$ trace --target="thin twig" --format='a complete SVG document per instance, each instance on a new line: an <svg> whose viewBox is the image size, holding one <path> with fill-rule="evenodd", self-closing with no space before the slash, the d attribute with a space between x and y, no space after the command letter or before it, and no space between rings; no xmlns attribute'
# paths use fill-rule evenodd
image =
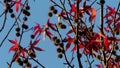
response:
<svg viewBox="0 0 120 68"><path fill-rule="evenodd" d="M43 68L45 68L41 63L33 58L31 59L36 62L38 64Z"/></svg>
<svg viewBox="0 0 120 68"><path fill-rule="evenodd" d="M93 3L89 6L91 6L98 0L94 0L96 1L92 2Z"/></svg>
<svg viewBox="0 0 120 68"><path fill-rule="evenodd" d="M7 13L5 13L3 24L0 30L0 32L4 29L7 17Z"/></svg>

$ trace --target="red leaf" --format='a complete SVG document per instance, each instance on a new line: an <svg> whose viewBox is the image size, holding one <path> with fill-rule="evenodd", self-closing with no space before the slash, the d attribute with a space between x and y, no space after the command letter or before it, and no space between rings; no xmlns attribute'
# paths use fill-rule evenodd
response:
<svg viewBox="0 0 120 68"><path fill-rule="evenodd" d="M119 23L116 27L117 30L120 30L120 25Z"/></svg>
<svg viewBox="0 0 120 68"><path fill-rule="evenodd" d="M70 46L72 43L73 42L68 42L66 46L66 52L70 47Z"/></svg>
<svg viewBox="0 0 120 68"><path fill-rule="evenodd" d="M75 44L74 46L75 47L71 50L74 51L77 49ZM79 45L79 49L83 48L83 47L80 43Z"/></svg>
<svg viewBox="0 0 120 68"><path fill-rule="evenodd" d="M75 44L72 50L73 51L75 51L77 49Z"/></svg>
<svg viewBox="0 0 120 68"><path fill-rule="evenodd" d="M23 58L26 58L25 51L25 49L20 49L20 53L22 53Z"/></svg>
<svg viewBox="0 0 120 68"><path fill-rule="evenodd" d="M104 37L104 44L106 51L110 50L110 44L113 42L109 41L108 37Z"/></svg>
<svg viewBox="0 0 120 68"><path fill-rule="evenodd" d="M45 29L44 35L46 38L46 34L49 38L50 40L52 35L54 35L48 30L50 29Z"/></svg>
<svg viewBox="0 0 120 68"><path fill-rule="evenodd" d="M96 19L96 9L92 8L90 9L91 13L89 19L90 23L91 22L94 20L95 23Z"/></svg>
<svg viewBox="0 0 120 68"><path fill-rule="evenodd" d="M44 50L38 47L35 47L33 48L39 51L44 51Z"/></svg>
<svg viewBox="0 0 120 68"><path fill-rule="evenodd" d="M41 34L43 30L42 29L38 23L37 23L35 27L34 25L34 29L35 33L34 31L34 36L38 35L36 34Z"/></svg>
<svg viewBox="0 0 120 68"><path fill-rule="evenodd" d="M32 41L30 41L30 46L29 50L30 50L34 53L35 53L34 49L40 51L44 51L44 50L38 47L35 47L38 43L40 40L38 39L39 40L35 40L32 44Z"/></svg>
<svg viewBox="0 0 120 68"><path fill-rule="evenodd" d="M21 2L21 0L17 0L19 1L15 1L15 4L16 12L18 12L20 6L24 6L23 5Z"/></svg>
<svg viewBox="0 0 120 68"><path fill-rule="evenodd" d="M19 9L19 2L15 2L16 10L17 13Z"/></svg>
<svg viewBox="0 0 120 68"><path fill-rule="evenodd" d="M14 52L18 50L18 47L14 46L12 46L11 48L10 46L9 52L12 51Z"/></svg>
<svg viewBox="0 0 120 68"><path fill-rule="evenodd" d="M34 43L32 43L33 46L37 45L39 43L40 39L36 40L35 39Z"/></svg>
<svg viewBox="0 0 120 68"><path fill-rule="evenodd" d="M106 36L104 39L104 43L106 51L110 50L109 49L109 46L108 39Z"/></svg>
<svg viewBox="0 0 120 68"><path fill-rule="evenodd" d="M71 44L72 44L73 40L74 39L69 36L68 41L68 43L66 45L66 51L69 49Z"/></svg>
<svg viewBox="0 0 120 68"><path fill-rule="evenodd" d="M105 22L109 25L115 20L112 19L110 19Z"/></svg>
<svg viewBox="0 0 120 68"><path fill-rule="evenodd" d="M97 65L99 64L95 65L99 68L103 68L102 65Z"/></svg>
<svg viewBox="0 0 120 68"><path fill-rule="evenodd" d="M114 15L116 11L114 10L116 9L111 8L113 7L107 6L107 8L109 11L104 17L104 18L108 18L110 16Z"/></svg>
<svg viewBox="0 0 120 68"><path fill-rule="evenodd" d="M50 20L49 18L47 22L48 26L52 26L51 27L55 26L55 24L51 23Z"/></svg>
<svg viewBox="0 0 120 68"><path fill-rule="evenodd" d="M47 24L47 26L51 28L52 30L56 31L55 27L54 29L55 24L51 23L50 20L51 19L48 19Z"/></svg>
<svg viewBox="0 0 120 68"><path fill-rule="evenodd" d="M73 33L73 30L69 30L66 35L68 36L69 34Z"/></svg>
<svg viewBox="0 0 120 68"><path fill-rule="evenodd" d="M12 60L13 63L18 57L19 57L20 53L19 51L18 53L16 53Z"/></svg>
<svg viewBox="0 0 120 68"><path fill-rule="evenodd" d="M17 40L9 40L9 43L10 41L13 45L14 46L10 47L9 52L12 51L17 51L18 49L19 44Z"/></svg>
<svg viewBox="0 0 120 68"><path fill-rule="evenodd" d="M17 40L13 41L15 40L7 40L13 44L17 44Z"/></svg>
<svg viewBox="0 0 120 68"><path fill-rule="evenodd" d="M76 8L75 3L70 5L71 6L70 13L74 12L75 13L76 12Z"/></svg>

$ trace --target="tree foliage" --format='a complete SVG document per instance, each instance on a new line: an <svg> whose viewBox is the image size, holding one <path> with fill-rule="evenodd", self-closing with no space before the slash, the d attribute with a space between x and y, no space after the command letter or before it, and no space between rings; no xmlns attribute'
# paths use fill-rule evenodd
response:
<svg viewBox="0 0 120 68"><path fill-rule="evenodd" d="M45 49L42 49L38 44L41 39L42 34L44 35L44 39L46 39L46 37L55 45L57 53L58 53L58 58L63 59L66 61L62 64L64 65L71 68L75 68L75 65L78 64L78 68L84 68L83 63L87 62L88 67L91 68L94 66L98 68L119 68L120 66L120 60L119 49L120 39L119 35L120 29L120 1L116 7L112 7L111 5L106 6L103 4L108 3L104 0L60 0L54 1L56 0L51 0L49 1L51 4L49 8L48 17L47 23L46 23L42 25L38 23L35 24L35 26L29 27L26 23L32 13L29 11L31 7L29 4L29 0L3 0L5 1L1 1L1 3L5 8L3 12L0 16L0 17L4 16L4 20L1 26L0 31L1 32L2 32L5 26L6 22L8 13L14 21L13 24L2 41L1 43L0 41L0 46L2 47L4 42L7 38L10 43L8 44L12 45L8 51L10 52L14 52L14 54L11 58L13 59L8 62L7 63L9 68L12 68L13 63L18 63L21 67L34 68L38 68L36 67L40 66L43 68L45 68L44 64L41 64L36 58L37 56L36 51L45 52ZM25 34L30 31L32 31L30 37L29 43L25 46L21 45L22 41L24 37L22 36ZM8 38L9 35L12 32L14 32L12 29L15 29L16 32L15 33L17 38L13 38L12 40ZM67 52L71 50L71 59L68 59L68 55ZM37 63L37 66L30 63L30 59L31 60ZM52 22L52 18L55 19L53 18L57 17L57 22ZM98 18L97 15L98 12L100 12L100 16ZM98 8L95 8L94 5L98 5ZM77 62L73 64L74 60L77 60ZM100 22L96 20L100 19ZM99 63L94 63L96 61ZM97 26L95 25L98 24ZM74 58L76 57L77 59Z"/></svg>

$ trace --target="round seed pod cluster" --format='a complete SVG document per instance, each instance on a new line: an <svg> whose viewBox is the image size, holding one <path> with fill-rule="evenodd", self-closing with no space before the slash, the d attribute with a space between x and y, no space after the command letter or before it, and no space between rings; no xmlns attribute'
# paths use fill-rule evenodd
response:
<svg viewBox="0 0 120 68"><path fill-rule="evenodd" d="M22 11L24 15L23 20L26 21L29 19L26 17L31 15L32 14L28 11L30 10L30 6L28 4L24 7L26 8L22 10L24 11Z"/></svg>
<svg viewBox="0 0 120 68"><path fill-rule="evenodd" d="M56 50L58 54L58 58L60 58L60 60L63 56L64 51L63 47L64 45L61 41L60 39L55 36L52 38L52 39L54 43L55 46L57 46L57 49Z"/></svg>
<svg viewBox="0 0 120 68"><path fill-rule="evenodd" d="M62 23L58 23L57 26L61 29L66 29L66 25Z"/></svg>
<svg viewBox="0 0 120 68"><path fill-rule="evenodd" d="M31 66L31 64L28 60L28 58L22 58L24 59L19 58L17 60L16 58L16 63L17 61L18 65L23 66L23 64L26 68L30 68Z"/></svg>
<svg viewBox="0 0 120 68"><path fill-rule="evenodd" d="M49 6L50 12L48 12L48 17L52 17L54 15L52 14L57 14L58 13L57 8L56 10L54 6L50 6L50 8Z"/></svg>
<svg viewBox="0 0 120 68"><path fill-rule="evenodd" d="M54 36L52 39L52 40L54 43L54 45L58 46L59 42L60 44L60 40L61 39L57 38L57 36Z"/></svg>
<svg viewBox="0 0 120 68"><path fill-rule="evenodd" d="M22 11L23 15L24 13L23 21L27 21L29 16L31 15L30 11L29 13L30 7L29 5L26 5L24 9ZM23 23L22 26L23 29L28 29L29 28L27 24Z"/></svg>
<svg viewBox="0 0 120 68"><path fill-rule="evenodd" d="M16 33L16 36L19 37L20 35L20 27L16 27L15 29Z"/></svg>
<svg viewBox="0 0 120 68"><path fill-rule="evenodd" d="M10 3L8 3L12 1L10 0L4 0L6 8L5 10L6 14L8 11L10 13L10 17L13 18L15 18L15 13L14 15L13 10Z"/></svg>
<svg viewBox="0 0 120 68"><path fill-rule="evenodd" d="M21 58L18 58L17 60L16 58L16 63L17 61L18 65L23 66L23 60L22 62Z"/></svg>

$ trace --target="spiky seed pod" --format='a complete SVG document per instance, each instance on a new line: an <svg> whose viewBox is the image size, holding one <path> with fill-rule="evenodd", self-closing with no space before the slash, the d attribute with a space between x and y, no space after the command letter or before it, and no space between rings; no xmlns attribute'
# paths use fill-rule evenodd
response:
<svg viewBox="0 0 120 68"><path fill-rule="evenodd" d="M13 13L13 9L9 9L9 13Z"/></svg>
<svg viewBox="0 0 120 68"><path fill-rule="evenodd" d="M14 30L16 30L16 32L20 32L20 28L18 27Z"/></svg>
<svg viewBox="0 0 120 68"><path fill-rule="evenodd" d="M18 64L18 65L23 66L23 62L21 60Z"/></svg>
<svg viewBox="0 0 120 68"><path fill-rule="evenodd" d="M95 57L99 60L101 60L101 56L99 55L98 55Z"/></svg>
<svg viewBox="0 0 120 68"><path fill-rule="evenodd" d="M20 35L19 31L18 33L17 31L16 36L19 37Z"/></svg>
<svg viewBox="0 0 120 68"><path fill-rule="evenodd" d="M13 12L11 15L11 18L14 18L15 16L15 14Z"/></svg>
<svg viewBox="0 0 120 68"><path fill-rule="evenodd" d="M51 39L54 41L58 38L55 36Z"/></svg>
<svg viewBox="0 0 120 68"><path fill-rule="evenodd" d="M50 6L49 9L52 11L55 9L54 6Z"/></svg>
<svg viewBox="0 0 120 68"><path fill-rule="evenodd" d="M28 11L24 9L23 11L23 15L24 14L28 16L30 16L30 12L28 12Z"/></svg>
<svg viewBox="0 0 120 68"><path fill-rule="evenodd" d="M63 48L61 53L65 53L65 50Z"/></svg>
<svg viewBox="0 0 120 68"><path fill-rule="evenodd" d="M62 50L59 46L59 49L58 47L56 51L59 53L63 52L62 51Z"/></svg>
<svg viewBox="0 0 120 68"><path fill-rule="evenodd" d="M58 55L58 59L59 57L61 59L63 56L60 52Z"/></svg>
<svg viewBox="0 0 120 68"><path fill-rule="evenodd" d="M36 58L36 54L31 52L29 55L31 56L29 57Z"/></svg>
<svg viewBox="0 0 120 68"><path fill-rule="evenodd" d="M58 46L58 44L54 42L54 45L57 46Z"/></svg>
<svg viewBox="0 0 120 68"><path fill-rule="evenodd" d="M74 23L77 24L78 23L78 19L74 19Z"/></svg>
<svg viewBox="0 0 120 68"><path fill-rule="evenodd" d="M120 31L119 33L119 30L116 30L115 33L117 35L119 35Z"/></svg>
<svg viewBox="0 0 120 68"><path fill-rule="evenodd" d="M116 51L114 49L112 52L112 55L116 55Z"/></svg>
<svg viewBox="0 0 120 68"><path fill-rule="evenodd" d="M63 24L59 27L62 29L66 29L66 25Z"/></svg>
<svg viewBox="0 0 120 68"><path fill-rule="evenodd" d="M31 38L32 39L36 38L35 37L32 33Z"/></svg>
<svg viewBox="0 0 120 68"><path fill-rule="evenodd" d="M21 60L21 58L17 58L16 61L18 64Z"/></svg>
<svg viewBox="0 0 120 68"><path fill-rule="evenodd" d="M61 43L60 42L60 39L56 39L54 42L57 44Z"/></svg>
<svg viewBox="0 0 120 68"><path fill-rule="evenodd" d="M58 14L56 13L58 12L56 8L54 11L53 9L53 13L56 14Z"/></svg>
<svg viewBox="0 0 120 68"><path fill-rule="evenodd" d="M31 66L31 65L28 61L26 64L26 68L30 68Z"/></svg>
<svg viewBox="0 0 120 68"><path fill-rule="evenodd" d="M22 24L22 28L27 29L29 28L28 25L24 24Z"/></svg>
<svg viewBox="0 0 120 68"><path fill-rule="evenodd" d="M62 25L62 23L58 23L57 26L60 28Z"/></svg>
<svg viewBox="0 0 120 68"><path fill-rule="evenodd" d="M66 29L66 25L61 23L58 23L57 26L62 29Z"/></svg>
<svg viewBox="0 0 120 68"><path fill-rule="evenodd" d="M26 21L29 19L26 17L24 17L23 20Z"/></svg>
<svg viewBox="0 0 120 68"><path fill-rule="evenodd" d="M118 50L119 48L116 44L114 47L115 50Z"/></svg>
<svg viewBox="0 0 120 68"><path fill-rule="evenodd" d="M27 5L25 8L26 10L30 10L30 6Z"/></svg>
<svg viewBox="0 0 120 68"><path fill-rule="evenodd" d="M53 16L52 12L48 12L48 16L51 17Z"/></svg>

